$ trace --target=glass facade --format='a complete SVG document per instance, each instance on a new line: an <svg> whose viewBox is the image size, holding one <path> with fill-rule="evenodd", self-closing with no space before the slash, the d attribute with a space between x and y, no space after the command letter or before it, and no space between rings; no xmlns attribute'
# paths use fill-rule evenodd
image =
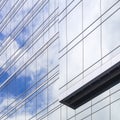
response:
<svg viewBox="0 0 120 120"><path fill-rule="evenodd" d="M120 83L112 87L75 110L60 103L59 101L60 95L71 89L78 83L82 86L86 83L85 78L93 73L102 66L108 63L109 66L114 63L114 59L120 60L120 50L120 0L1 0L0 3L0 120L120 120L119 109L120 111Z"/></svg>

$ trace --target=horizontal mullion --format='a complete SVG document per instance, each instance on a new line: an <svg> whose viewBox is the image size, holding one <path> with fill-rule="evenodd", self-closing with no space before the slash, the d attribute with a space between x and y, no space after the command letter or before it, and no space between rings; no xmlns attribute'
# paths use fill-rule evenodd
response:
<svg viewBox="0 0 120 120"><path fill-rule="evenodd" d="M5 0L1 2L3 3L0 4L0 12L2 8L3 9L6 4L8 1L9 0ZM1 21L0 23L1 25Z"/></svg>
<svg viewBox="0 0 120 120"><path fill-rule="evenodd" d="M20 30L19 26L22 24L22 27L24 27L25 26L24 23L25 21L24 21L25 18L27 18L28 15L32 13L32 9L36 6L34 5L33 8L31 9L26 16L19 22L18 26L16 26L16 28L8 35L13 37L12 35L16 29L19 29L18 32L23 30ZM3 45L2 45L3 47L1 48L1 50L0 50L0 54L2 53L2 51L4 51L5 48L7 48L11 44L9 43L10 42L10 40L6 42L5 42L5 39L4 42L2 43ZM27 24L29 23L27 22ZM11 38L14 39L14 38ZM11 22L9 21L9 22ZM27 21L27 20L26 20ZM23 21L24 21L24 22ZM24 26L23 26L24 25ZM4 27L5 28L5 27ZM17 34L17 33L16 33ZM4 42L5 42L5 43Z"/></svg>
<svg viewBox="0 0 120 120"><path fill-rule="evenodd" d="M58 99L43 109L41 110L29 119L30 120L34 119L36 116L43 112L47 109L49 109L47 108L53 105L58 102L60 101ZM61 105L62 107L62 104L60 104L58 105L51 110L49 111L51 111L56 108L57 108L57 106ZM43 115L42 115L43 117L46 113ZM41 118L40 116L39 118Z"/></svg>
<svg viewBox="0 0 120 120"><path fill-rule="evenodd" d="M85 37L81 39L83 40L84 39L93 32L102 24L105 22L113 15L119 10L120 10L120 7L116 10L109 16L97 26L89 33L85 36L83 36ZM60 59L66 55L67 53L71 51L71 49L72 49L81 42L81 40L79 41L71 48L62 55L59 59ZM88 68L85 70L83 71L85 72L86 71L90 68L96 64L101 60L110 54L109 52L108 54L104 56L104 57L100 59ZM60 89L61 89L67 85L68 83L67 83L63 85ZM118 48L120 47L120 44L119 47L118 45L116 49L115 47L115 49L110 52L112 52ZM79 75L83 73L83 72L79 74ZM71 81L73 80L69 81L70 84Z"/></svg>
<svg viewBox="0 0 120 120"><path fill-rule="evenodd" d="M13 6L6 16L4 18L2 21L0 28L1 30L0 31L3 31L4 29L11 20L10 18L11 18L16 15L16 14L22 7L26 1L22 1L21 0L17 1L15 6ZM17 4L18 4L18 5L17 6ZM14 7L15 7L15 8L14 9Z"/></svg>
<svg viewBox="0 0 120 120"><path fill-rule="evenodd" d="M26 93L30 91L33 87L46 77L53 72L53 74L47 79L49 79L55 75L55 74L59 72L58 69L58 65L56 66L50 71L41 78L31 86L31 87L24 91L24 93L20 95L8 106L6 107L8 108L6 108L0 112L1 115L6 109L8 110L10 106L10 110L12 105L13 107L13 105L17 100L26 95Z"/></svg>
<svg viewBox="0 0 120 120"><path fill-rule="evenodd" d="M17 27L18 28L14 30L11 34L12 38L15 38L19 33L20 32L21 32L23 28L29 24L33 19L45 6L45 5L49 2L45 0L44 2L39 5L39 9L37 9L34 13L33 10L31 15L31 13L27 15L28 16L24 18Z"/></svg>
<svg viewBox="0 0 120 120"><path fill-rule="evenodd" d="M66 47L67 47L71 44L81 35L86 31L93 25L95 24L93 23L95 23L102 17L111 9L120 2L120 0L119 0L116 2L109 8L101 15L99 16L101 17L99 17L92 23L86 28L78 35L70 42L64 47L59 51L59 53L66 49ZM66 17L69 13L65 16Z"/></svg>
<svg viewBox="0 0 120 120"><path fill-rule="evenodd" d="M10 62L9 61L15 60L23 51L23 49L24 50L31 46L32 43L33 45L33 43L38 36L40 36L41 32L48 28L48 25L49 27L51 23L57 18L57 14L54 15L54 13L58 10L56 9L44 22L43 20L43 24L42 22L39 27L32 33L32 36L31 34L23 45L22 50L22 51L18 51L21 49L18 48L15 52L15 53L13 53L12 57L8 58L8 59L1 67L3 68L6 64L7 62L9 65ZM42 28L42 29L40 32L39 30ZM6 47L5 51L7 49ZM20 53L18 54L17 55L18 52ZM12 42L14 42L13 40Z"/></svg>
<svg viewBox="0 0 120 120"><path fill-rule="evenodd" d="M15 108L13 108L9 111L1 116L0 119L4 118L7 114L8 116L6 117L9 117L9 113L10 115L14 113L11 113L13 111L14 112L14 110L18 110L19 108L23 106L31 100L36 96L42 92L43 91L49 86L55 82L59 79L56 75L55 77L57 78L49 84L48 85L48 81L47 81L40 85L40 86L27 96L21 101L17 104L13 107ZM47 85L46 87L42 89L39 93L37 93L37 95L33 96L32 95L37 92L37 91L44 86ZM32 96L33 97L31 99L27 101L27 98L28 100L31 96ZM50 81L53 79L48 80Z"/></svg>
<svg viewBox="0 0 120 120"><path fill-rule="evenodd" d="M40 55L53 43L58 39L58 33L56 33L48 42L43 45L45 46L43 46L36 52L37 53L32 56L31 57L28 61L25 62L27 63L25 63L14 72L11 76L0 85L0 89L4 88L12 79L20 73L31 63Z"/></svg>
<svg viewBox="0 0 120 120"><path fill-rule="evenodd" d="M9 63L10 64L10 66L7 66L4 68L4 70L1 71L0 76L2 76L4 74L5 71L7 72L46 33L46 31L48 31L50 29L50 27L52 27L56 22L55 20L54 23L51 26L49 26L48 29L47 26L43 28L43 30L37 34L39 34L39 36L36 36L38 38L32 39L32 42L30 42L30 44L28 44L28 47L25 49L24 53L22 50L17 56L14 57L14 59ZM47 27L47 30L46 30ZM53 22L53 21L52 21ZM49 25L50 25L50 24ZM44 31L44 32L43 32Z"/></svg>
<svg viewBox="0 0 120 120"><path fill-rule="evenodd" d="M102 24L106 21L109 19L107 18L109 18L117 12L120 8L117 8L114 12L113 10L113 14L112 12L106 19L103 19L105 20L100 23L92 30L85 36L83 36L85 37L80 40L74 45L72 46L74 47L72 47L66 51L64 52L66 53L62 53L64 54L60 56L59 59L60 59L72 49L83 40L86 38L93 32ZM85 33L83 32L87 30L85 29L84 31L77 36L69 43L61 50L60 49L59 54L61 52L67 47L74 41L83 33ZM92 22L92 24L93 24L93 23ZM88 28L87 27L87 29L88 29Z"/></svg>

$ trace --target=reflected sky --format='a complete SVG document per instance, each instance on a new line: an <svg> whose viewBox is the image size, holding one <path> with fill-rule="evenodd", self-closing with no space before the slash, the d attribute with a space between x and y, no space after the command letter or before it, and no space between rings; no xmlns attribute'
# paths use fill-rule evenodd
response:
<svg viewBox="0 0 120 120"><path fill-rule="evenodd" d="M11 20L6 26L0 33L0 41L2 44L0 48L1 49L0 54L0 85L1 85L13 75L16 71L20 69L20 67L27 63L32 56L37 53L37 51L46 43L43 41L49 41L47 40L42 40L45 39L45 34L34 46L34 47L27 51L25 51L25 50L23 46L27 46L27 41L29 41L28 39L35 30L42 24L43 20L47 19L48 15L48 9L49 11L48 3L40 13L26 26L24 22L23 22L22 26L23 26L20 32L17 36L18 37L14 38L14 33L18 29L19 23L35 4L37 1L42 2L38 0L30 1L32 0L27 0L23 7L19 11ZM18 76L16 73L10 82L3 88L0 88L0 116L2 116L1 112L2 110L4 115L7 111L7 106L9 110L13 107L14 109L14 105L20 102L34 91L47 80L47 77L43 78L42 77L46 75L48 71L47 65L49 64L50 65L49 72L54 67L56 66L58 57L52 61L54 54L56 55L58 48L56 43L53 47L50 47L49 60L48 62L47 58L48 54L46 49L44 53L42 54L33 61L30 65L26 66L24 70L19 73ZM32 115L36 113L36 108L38 112L47 106L47 100L50 98L47 98L47 90L44 85L44 88L42 87L32 95L28 98L26 100L27 103L17 112L17 116L20 120L24 119L25 110L25 108L27 113L26 118L30 119L31 115ZM0 11L1 20L5 20L5 16L12 7L12 1L13 1L14 4L16 2L14 0L7 0L9 1L5 6L1 12ZM52 91L52 88L50 88L49 91L51 93L50 99L53 99L52 94L50 91ZM22 95L27 89L29 89L24 96L19 96ZM52 37L55 33L54 32L54 26L51 35ZM9 6L7 5L11 5L10 9L5 9ZM2 22L0 25L1 29L3 25L3 23ZM23 52L27 52L23 56L22 55ZM9 119L13 120L13 117L9 117ZM20 56L21 55L21 59L16 59ZM4 51L1 50L5 47ZM33 10L32 12L29 14L33 14ZM10 41L12 43L9 45ZM8 107L9 105L12 107ZM12 34L9 33L13 32ZM32 36L31 39L29 40L32 40ZM35 82L40 81L37 83ZM20 97L17 99L15 98ZM16 63L13 62L16 61ZM48 39L51 37L47 38Z"/></svg>
<svg viewBox="0 0 120 120"><path fill-rule="evenodd" d="M2 41L3 40L5 36L0 32L0 41Z"/></svg>
<svg viewBox="0 0 120 120"><path fill-rule="evenodd" d="M47 75L47 73L55 67L58 63L58 45L59 47L58 41L56 41L40 54L28 65L27 64L32 58L34 54L37 54L37 51L41 49L56 32L58 29L57 27L58 23L52 27L47 31L43 30L51 25L43 23L54 10L56 5L58 1L54 0L50 0L39 12L34 18L31 16L32 20L26 25L27 20L26 21L22 21L27 14L32 8L38 0L26 0L26 3L24 5L16 14L9 22L5 27L0 33L0 46L0 85L10 78L15 72L25 66L25 68L17 74L17 73L12 77L11 82L8 83L4 89L0 89L0 116L2 115L1 111L10 105L14 101L14 102L9 109L14 106L13 104L17 104L34 91L36 92L24 101L27 103L18 111L18 118L21 120L25 119L23 114L25 114L25 108L27 113L26 119L28 119L37 112L41 110L58 98L58 93L59 83L55 82L54 84L48 83L36 91L35 90L41 85L46 82L47 79L53 75ZM112 50L114 46L120 45L120 43L118 39L116 39L116 42L110 42L117 34L117 38L119 37L119 31L118 23L119 25L118 17L120 14L116 14L116 16L103 24L103 31L99 28L98 34L97 31L98 29L90 35L84 39L83 38L86 34L82 33L83 36L78 37L75 44L79 41L83 39L84 40L77 45L71 44L66 48L71 49L67 54L67 60L63 56L64 61L60 60L60 79L64 80L64 84L69 81L73 79L84 70L88 68L96 62L101 59L102 55L104 56ZM68 11L72 9L72 10L60 24L60 35L59 33L61 49L75 38L96 19L100 16L100 11L99 0L93 0L90 5L89 0L85 0L75 7L74 9L70 6L69 7ZM0 21L4 19L6 15L13 5L17 0L8 0L9 1L5 6L1 12L0 10ZM33 44L37 37L35 36L41 35L42 32L43 36L36 41L36 43L30 49L26 51L25 46L29 47ZM87 30L86 30L88 34L95 26L94 25ZM23 94L29 88L31 89L23 96L19 95ZM109 38L108 34L114 33L112 32L116 33ZM41 28L35 33L37 34L32 35L39 27ZM117 22L111 26L111 21ZM64 5L59 9L65 8L65 2ZM103 52L108 51L102 54L101 46L102 46ZM18 27L21 20L21 28ZM0 24L0 28L3 27L3 24ZM30 14L34 15L33 10ZM29 40L33 41L28 44L28 43ZM90 15L87 13L91 10ZM11 116L9 120L13 120ZM94 6L93 10L90 9ZM10 8L8 6L10 2ZM52 82L56 80L54 78ZM10 9L5 9L8 7ZM102 35L102 40L100 35ZM74 46L73 50L71 48ZM49 85L47 89L45 88ZM19 98L16 100L17 96ZM100 21L96 24L100 23ZM93 56L91 60L91 56ZM46 75L46 77L42 77ZM14 32L11 34L9 33ZM118 43L115 45L113 44ZM68 80L67 82L66 77Z"/></svg>

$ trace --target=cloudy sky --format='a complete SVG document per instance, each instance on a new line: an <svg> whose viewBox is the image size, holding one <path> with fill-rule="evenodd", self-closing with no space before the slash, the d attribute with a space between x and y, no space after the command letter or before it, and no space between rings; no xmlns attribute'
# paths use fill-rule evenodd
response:
<svg viewBox="0 0 120 120"><path fill-rule="evenodd" d="M47 46L46 42L54 35L56 30L57 30L56 27L53 26L49 31L49 32L46 32L46 35L42 35L46 31L48 30L45 27L48 24L48 21L45 22L44 24L41 23L48 18L48 14L51 14L53 12L54 9L50 9L50 11L48 12L49 9L48 8L47 0L44 0L43 5L41 7L39 7L41 3L42 0L34 0L21 1L21 0L8 0L4 7L0 10L0 22L2 23L0 24L1 31L0 31L0 104L2 105L0 106L0 118L4 112L4 115L6 115L7 112L6 111L8 106L8 110L12 110L13 109L14 112L14 105L19 103L20 105L17 106L19 107L26 102L26 105L23 106L22 108L17 111L17 113L14 114L17 114L17 119L20 120L24 119L26 117L26 119L28 119L33 116L35 113L45 108L48 103L47 100L50 101L57 98L53 98L53 96L56 96L56 92L55 95L53 95L53 91L58 89L57 85L55 85L54 86L52 84L50 86L48 89L51 95L49 98L47 98L47 89L45 89L46 85L44 85L44 87L41 87L41 88L39 86L46 81L47 77L41 78L47 74L51 70L57 65L57 59L58 59L57 52L58 52L58 42L57 41L52 44L51 46L41 53L42 50L44 50L45 47L42 48L43 45ZM30 88L36 81L40 80L41 81L34 85L25 95L20 96L26 89ZM7 80L10 80L10 79L13 81L9 83L9 85L8 85L4 88L1 87L3 85L6 83ZM32 95L29 98L28 95L30 95L30 93L35 92L40 93L37 97L34 97L36 95L36 93ZM26 68L23 71L20 71L20 70L22 66L26 66ZM9 120L12 120L16 118L14 116L9 117ZM19 10L14 17L13 10L17 11L19 9ZM48 77L51 77L54 74L54 70ZM53 7L54 8L54 5L52 0L50 2L49 4L52 4ZM29 66L26 66L29 60L31 64ZM16 75L14 75L16 71L20 71L18 76L16 72ZM40 36L43 36L38 39L37 38L38 35L37 34L39 34ZM34 12L34 11L39 11L39 13L35 16L37 12ZM33 10L31 12L29 12L33 6ZM33 36L32 33L34 33L34 31L37 31ZM9 17L12 17L13 19L12 20L9 19ZM37 1L40 1L36 5L35 4ZM38 31L37 28L40 26L40 29ZM38 58L37 55L38 53L40 54ZM55 81L56 80L56 78L51 81ZM16 2L16 6L14 6L14 4ZM24 4L24 6L22 8L20 8ZM13 75L14 75L11 79L10 77ZM18 99L16 99L18 96L20 96ZM38 99L40 102L36 102ZM45 30L43 32L40 32L40 31ZM29 18L34 18L33 20ZM53 60L53 55L55 59ZM33 99L31 101L29 101L30 99ZM29 38L29 41L26 40ZM34 47L31 47L34 44ZM38 88L36 91L35 88ZM39 9L44 8L42 10ZM36 56L34 54L37 53ZM46 83L46 84L50 84L50 83ZM2 2L0 3L1 6ZM33 62L32 62L32 59L33 59ZM16 35L18 36L16 37ZM34 57L32 57L34 55ZM34 61L34 59L36 60ZM49 67L47 67L49 65ZM41 93L40 91L42 91ZM3 112L2 114L1 112ZM45 8L44 5L45 5ZM8 14L9 11L9 14ZM32 20L32 23L31 20ZM40 49L41 49L41 52ZM36 108L37 105L37 108ZM25 112L26 109L26 112ZM23 19L24 18L24 20ZM37 22L36 21L37 20ZM28 100L28 102L27 101Z"/></svg>
<svg viewBox="0 0 120 120"><path fill-rule="evenodd" d="M46 81L48 76L42 79L38 84L34 86L24 95L20 97L16 100L16 98L20 95L27 89L31 87L34 83L45 75L49 71L58 64L58 41L55 42L47 49L41 54L37 51L42 48L42 46L46 44L49 39L55 34L58 28L56 23L47 33L48 22L42 23L46 20L50 13L52 13L58 1L55 0L55 4L53 4L54 0L50 0L49 6L46 0L44 3L45 7L41 6L40 8L41 0L8 0L8 1L3 8L1 6L5 0L1 0L0 3L0 102L1 106L0 107L0 116L2 116L1 111L6 112L7 106L9 110L13 108L15 104L20 103L22 104L21 101L25 102L24 99L28 95L36 88L41 84ZM35 110L39 111L45 107L46 107L47 102L53 99L57 98L57 94L53 91L58 91L58 85L56 81L56 84L50 86L48 90L44 90L44 87L37 91L43 90L37 97L37 98L32 99L33 96L31 94L31 101L29 102L19 110L17 112L17 119L22 120L25 116L25 110L27 107L26 114L26 118L30 118L36 112ZM120 43L118 39L116 39L120 37L119 31L120 27L118 26L120 23L118 16L120 19L120 12L118 12L112 17L111 17L109 21L103 24L103 32L102 36L103 42L103 57L107 54ZM65 39L65 35L67 35L68 42L71 42L82 30L82 25L78 26L78 22L82 23L81 15L82 13L82 4L80 4L68 15L67 28L67 33L66 33L65 24L61 24L60 32L61 44L65 44L62 47L66 45ZM86 69L100 59L101 55L100 50L100 34L100 28L99 28L85 39L85 64L84 68ZM83 56L82 53L82 41L80 44L76 45L76 47L68 53L69 62L68 63L68 79L72 79L82 71L82 65L83 61L81 60ZM83 29L90 25L93 21L99 17L100 13L98 4L101 1L97 0L92 2L88 0L84 0L84 20ZM112 5L115 0L102 0L101 5L102 3L102 13ZM63 80L66 75L65 71L64 60L62 64L62 58L60 61L60 66L62 70L60 72ZM2 87L6 82L6 81L11 79L12 81L4 90ZM38 57L36 56L32 57L35 53L39 53L41 55ZM36 12L37 14L36 9L40 10L37 16L35 16ZM26 68L22 71L19 70L25 66L26 64ZM81 36L76 39L77 43L81 38ZM31 8L35 5L35 6L32 12L30 12ZM41 33L41 30L45 32L43 37ZM94 52L94 55L90 60L91 54ZM47 92L52 96L46 96ZM39 34L41 36L38 40L37 37ZM102 18L104 20L109 14ZM86 15L90 10L91 10L90 14ZM89 32L89 28L88 31L83 35L85 35ZM95 49L99 49L98 51L93 51ZM36 102L36 99L42 102ZM116 42L112 42L114 38ZM9 120L13 120L12 116ZM13 5L16 1L16 6ZM111 24L112 21L116 24ZM115 32L112 31L117 28ZM31 64L27 66L30 61ZM8 107L9 103L12 105ZM34 4L38 1L37 5ZM40 11L41 7L44 8ZM41 27L36 31L39 26ZM16 75L13 74L17 71ZM59 4L63 4L61 1ZM24 3L24 5L21 9L21 7ZM32 17L35 17L32 21ZM35 106L38 106L37 110ZM14 9L16 12L13 13ZM35 31L37 32L32 35ZM34 44L33 48L31 46ZM14 100L15 102L11 104ZM94 10L91 9L94 7ZM112 36L109 35L112 33ZM116 8L120 6L118 5ZM12 19L8 19L11 17ZM91 43L90 38L92 41ZM9 77L14 76L11 78ZM96 26L92 26L94 27L92 29Z"/></svg>

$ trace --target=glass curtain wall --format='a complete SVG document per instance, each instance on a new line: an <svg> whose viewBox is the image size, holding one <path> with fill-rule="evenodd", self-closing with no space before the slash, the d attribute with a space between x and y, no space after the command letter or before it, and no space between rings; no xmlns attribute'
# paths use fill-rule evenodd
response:
<svg viewBox="0 0 120 120"><path fill-rule="evenodd" d="M118 84L80 107L74 110L60 103L59 98L60 94L66 91L79 82L84 83L84 78L93 72L101 66L113 58L119 55L120 49L120 0L1 0L0 3L0 120L102 120L120 120L119 110L120 112L120 84Z"/></svg>

